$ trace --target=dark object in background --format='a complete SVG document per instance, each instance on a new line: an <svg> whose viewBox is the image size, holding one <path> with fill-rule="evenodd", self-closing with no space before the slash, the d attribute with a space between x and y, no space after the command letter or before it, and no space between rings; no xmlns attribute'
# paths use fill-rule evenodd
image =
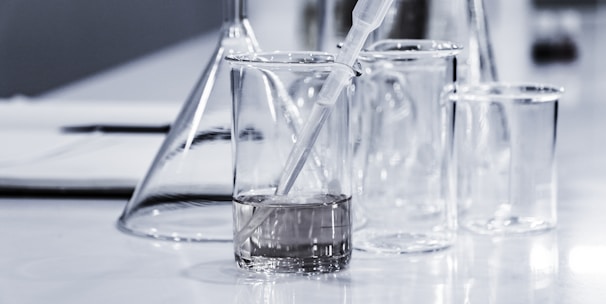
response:
<svg viewBox="0 0 606 304"><path fill-rule="evenodd" d="M553 28L549 29L541 28L541 32L536 36L532 46L531 55L534 62L538 64L563 63L569 63L575 61L579 56L579 49L575 38L577 29L558 24ZM532 0L538 11L545 11L567 9L573 9L579 7L588 7L595 6L597 9L598 0Z"/></svg>
<svg viewBox="0 0 606 304"><path fill-rule="evenodd" d="M72 0L2 0L0 4L0 97L9 97L16 94L35 95L144 55L158 49L192 37L220 26L222 0L108 0L100 1L88 0L84 1Z"/></svg>
<svg viewBox="0 0 606 304"><path fill-rule="evenodd" d="M568 6L589 5L597 5L598 1L599 0L533 0L533 3L538 6Z"/></svg>
<svg viewBox="0 0 606 304"><path fill-rule="evenodd" d="M399 2L398 10L395 19L396 25L391 27L391 32L387 35L392 39L418 39L429 38L427 35L428 25L430 0L426 1L394 0Z"/></svg>
<svg viewBox="0 0 606 304"><path fill-rule="evenodd" d="M582 17L578 11L570 8L543 8L535 10L533 32L534 40L532 44L531 55L534 62L538 64L563 63L569 63L574 61L579 57L578 40L581 30Z"/></svg>
<svg viewBox="0 0 606 304"><path fill-rule="evenodd" d="M556 62L572 62L577 58L578 54L577 46L574 40L566 36L561 37L555 37L551 39L538 40L533 43L532 50L532 59L538 64L544 64Z"/></svg>

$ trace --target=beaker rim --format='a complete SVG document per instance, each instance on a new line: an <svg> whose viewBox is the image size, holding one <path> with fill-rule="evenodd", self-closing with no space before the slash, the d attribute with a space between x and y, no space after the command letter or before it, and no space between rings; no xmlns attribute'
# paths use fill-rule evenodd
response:
<svg viewBox="0 0 606 304"><path fill-rule="evenodd" d="M328 52L314 51L284 51L279 50L275 51L250 52L226 55L225 59L233 64L240 65L250 65L258 67L275 67L273 68L287 67L291 68L298 67L302 67L333 68L337 66L350 70L353 75L358 75L359 71L355 68L339 62L335 62L336 55Z"/></svg>
<svg viewBox="0 0 606 304"><path fill-rule="evenodd" d="M359 56L361 60L392 59L404 59L427 58L440 58L451 57L461 52L463 47L453 42L444 40L418 39L386 39L375 42L361 52Z"/></svg>
<svg viewBox="0 0 606 304"><path fill-rule="evenodd" d="M510 100L518 102L532 103L539 102L557 102L564 92L564 88L552 84L532 83L487 82L489 83L467 84L450 87L450 93L451 99L455 100L463 99L467 101L475 101L482 102Z"/></svg>

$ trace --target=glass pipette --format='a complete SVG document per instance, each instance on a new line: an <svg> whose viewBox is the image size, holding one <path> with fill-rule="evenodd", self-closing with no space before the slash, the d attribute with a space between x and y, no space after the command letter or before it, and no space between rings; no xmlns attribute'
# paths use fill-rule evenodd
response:
<svg viewBox="0 0 606 304"><path fill-rule="evenodd" d="M324 123L340 94L351 78L351 68L355 62L370 33L381 24L393 0L359 0L352 11L352 25L340 50L334 61L340 65L330 73L320 91L311 113L290 153L275 193L277 195L286 195L290 191L306 160ZM242 244L253 232L271 213L273 209L259 209L234 237L235 244Z"/></svg>

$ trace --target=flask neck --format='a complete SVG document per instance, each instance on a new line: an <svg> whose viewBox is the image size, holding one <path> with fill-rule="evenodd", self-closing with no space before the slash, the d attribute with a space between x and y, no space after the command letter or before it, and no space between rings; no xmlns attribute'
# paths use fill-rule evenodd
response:
<svg viewBox="0 0 606 304"><path fill-rule="evenodd" d="M221 31L222 35L220 44L228 50L238 49L242 51L255 51L259 49L258 43L247 17L247 6L248 0L223 0L223 13L224 19Z"/></svg>
<svg viewBox="0 0 606 304"><path fill-rule="evenodd" d="M229 24L240 24L243 20L247 18L247 0L223 0L223 14L224 18L223 19L224 23Z"/></svg>

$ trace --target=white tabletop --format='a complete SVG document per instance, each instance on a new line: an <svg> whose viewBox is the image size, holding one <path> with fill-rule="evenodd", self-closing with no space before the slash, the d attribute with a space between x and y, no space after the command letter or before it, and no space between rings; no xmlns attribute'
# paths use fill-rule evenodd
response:
<svg viewBox="0 0 606 304"><path fill-rule="evenodd" d="M606 228L601 216L606 208L594 190L592 195L570 194L560 205L560 226L554 231L539 235L511 238L488 238L461 233L454 247L441 252L414 255L384 256L355 251L349 269L338 273L310 276L252 274L236 269L231 243L175 243L135 237L118 232L114 224L124 205L124 201L76 200L32 200L4 199L0 201L0 229L4 236L0 265L0 303L313 303L478 303L602 303L606 298L603 282L606 277L606 242L602 233Z"/></svg>
<svg viewBox="0 0 606 304"><path fill-rule="evenodd" d="M590 42L576 63L537 68L526 67L518 71L521 80L543 80L566 86L568 92L561 101L558 124L559 220L557 229L543 234L521 237L482 237L461 232L454 247L443 251L429 254L385 256L355 251L349 269L338 273L311 276L254 274L238 270L235 265L231 243L174 243L136 237L124 234L115 228L115 223L125 204L125 200L26 198L0 198L0 230L3 240L0 250L0 303L363 303L606 303L606 221L602 218L606 212L606 138L601 130L606 130L606 103L599 91L606 82L603 60L596 60L605 48L606 39L598 39L597 30L578 38ZM72 100L145 99L148 95L134 98L128 84L146 81L150 96L157 88L153 85L172 77L162 75L143 79L138 77L192 60L200 50L207 52L213 48L216 35L212 33L48 94L42 98ZM183 83L173 82L177 87L158 96L159 102L184 97L198 75L200 67L184 65ZM515 58L510 58L502 65L506 77L513 78ZM499 1L502 10L516 11L510 5L521 1ZM502 36L517 29L498 28L506 21L502 17L496 31ZM597 14L596 24L604 28L604 9ZM123 88L111 93L108 88Z"/></svg>

